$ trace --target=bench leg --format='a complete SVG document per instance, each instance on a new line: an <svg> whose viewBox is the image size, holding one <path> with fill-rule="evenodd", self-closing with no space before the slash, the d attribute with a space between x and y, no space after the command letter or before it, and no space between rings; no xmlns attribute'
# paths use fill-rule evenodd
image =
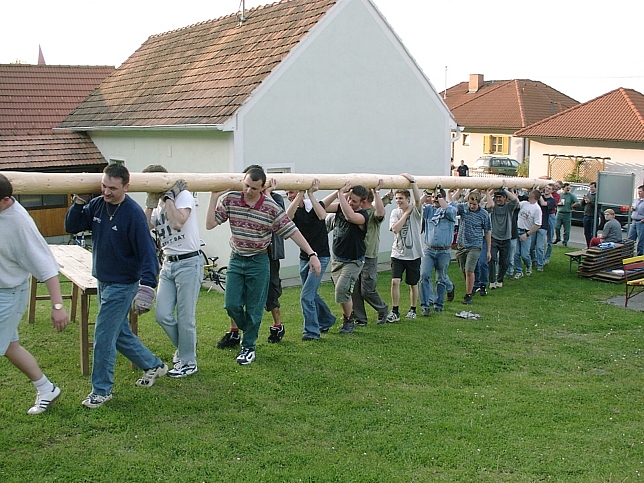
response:
<svg viewBox="0 0 644 483"><path fill-rule="evenodd" d="M78 301L79 289L77 285L73 284L72 287L71 301L70 314L70 321L74 322L75 320L76 322L76 316Z"/></svg>

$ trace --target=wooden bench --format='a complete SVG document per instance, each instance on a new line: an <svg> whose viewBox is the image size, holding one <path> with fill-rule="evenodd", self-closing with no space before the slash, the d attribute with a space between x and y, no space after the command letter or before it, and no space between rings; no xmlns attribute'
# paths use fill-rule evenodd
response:
<svg viewBox="0 0 644 483"><path fill-rule="evenodd" d="M83 375L89 375L90 371L89 358L89 349L94 345L89 340L89 326L90 296L97 294L97 281L92 275L92 254L78 245L49 245L51 250L59 265L59 271L72 283L72 293L63 295L63 299L71 299L70 320L75 322L79 295L81 302L79 331L80 347L80 370ZM37 295L37 280L32 276L31 281L28 319L31 324L35 322L35 308L37 300L49 300L49 296ZM130 310L130 325L134 334L138 334L138 316Z"/></svg>
<svg viewBox="0 0 644 483"><path fill-rule="evenodd" d="M626 281L625 300L624 307L627 307L628 301L635 296L643 292L644 292L644 255L627 258L622 261L625 280Z"/></svg>
<svg viewBox="0 0 644 483"><path fill-rule="evenodd" d="M572 263L575 262L577 263L577 268L579 268L579 264L581 263L583 257L586 253L586 249L577 251L569 252L564 254L569 257L569 273L572 273Z"/></svg>

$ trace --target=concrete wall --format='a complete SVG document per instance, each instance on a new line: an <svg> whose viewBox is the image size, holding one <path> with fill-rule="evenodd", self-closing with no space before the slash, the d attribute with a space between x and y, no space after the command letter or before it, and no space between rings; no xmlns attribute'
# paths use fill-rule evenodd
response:
<svg viewBox="0 0 644 483"><path fill-rule="evenodd" d="M192 172L205 173L234 171L232 159L233 155L232 133L211 130L207 131L164 131L139 130L135 131L103 132L89 132L93 141L107 160L122 160L131 172L139 172L149 164L161 164L171 172ZM196 198L200 235L206 243L204 250L209 256L219 256L224 260L229 256L228 241L231 233L227 225L207 232L205 226L205 215L209 200L209 193L197 193ZM130 195L144 207L145 193L133 193Z"/></svg>

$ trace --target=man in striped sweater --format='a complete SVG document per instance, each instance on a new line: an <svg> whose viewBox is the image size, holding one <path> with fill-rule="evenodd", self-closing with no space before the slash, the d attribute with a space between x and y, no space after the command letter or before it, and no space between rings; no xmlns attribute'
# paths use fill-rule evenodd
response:
<svg viewBox="0 0 644 483"><path fill-rule="evenodd" d="M228 314L243 333L240 352L236 360L241 365L251 364L255 358L256 342L268 292L270 269L268 250L271 240L272 234L276 233L284 239L290 238L307 254L311 271L320 274L321 266L317 255L283 210L270 196L266 196L263 191L266 180L266 173L261 168L252 168L247 171L242 183L242 191L222 192L212 192L206 216L206 229L212 229L228 220L230 225L231 233L230 243L231 255L226 276L225 307Z"/></svg>

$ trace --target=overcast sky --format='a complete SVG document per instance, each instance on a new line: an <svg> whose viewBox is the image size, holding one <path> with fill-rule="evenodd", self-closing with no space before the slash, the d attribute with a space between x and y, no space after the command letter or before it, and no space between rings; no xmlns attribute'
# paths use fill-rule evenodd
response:
<svg viewBox="0 0 644 483"><path fill-rule="evenodd" d="M541 81L582 103L619 87L632 88L644 94L644 64L640 32L644 5L643 0L614 0L610 2L592 2L577 0L543 0L539 3L507 0L373 0L437 90L466 80L471 73L483 74L486 80L529 79ZM5 2L2 8L3 25L0 31L0 63L37 63L39 44L48 65L121 65L149 36L237 12L241 4L241 0L109 0L20 0ZM247 0L246 9L272 2Z"/></svg>

